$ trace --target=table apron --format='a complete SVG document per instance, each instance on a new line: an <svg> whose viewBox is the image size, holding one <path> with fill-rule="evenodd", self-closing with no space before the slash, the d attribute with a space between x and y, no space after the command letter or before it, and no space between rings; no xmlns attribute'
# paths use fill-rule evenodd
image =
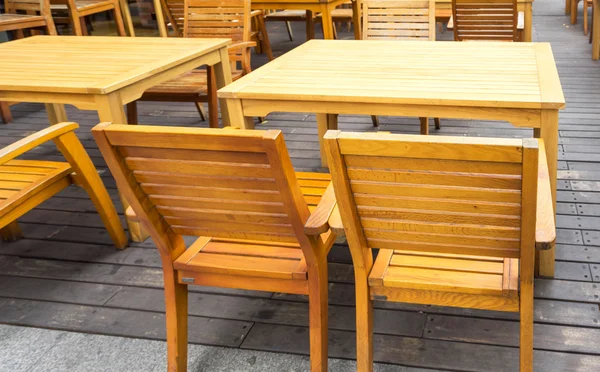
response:
<svg viewBox="0 0 600 372"><path fill-rule="evenodd" d="M504 120L517 127L540 128L542 124L541 115L542 109L532 109L489 107L471 107L406 104L370 103L342 102L302 101L267 100L241 99L244 117L263 117L272 112L302 112L336 114L361 115L410 116L422 117L422 116L459 119L494 120Z"/></svg>

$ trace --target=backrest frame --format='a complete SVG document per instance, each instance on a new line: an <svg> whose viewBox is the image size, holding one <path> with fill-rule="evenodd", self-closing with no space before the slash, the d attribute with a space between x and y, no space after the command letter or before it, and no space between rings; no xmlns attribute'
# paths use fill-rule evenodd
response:
<svg viewBox="0 0 600 372"><path fill-rule="evenodd" d="M362 36L363 40L376 39L380 39L417 40L426 38L431 41L435 41L436 37L435 4L435 0L362 0L363 25ZM379 22L391 27L373 31L370 27ZM422 26L427 25L426 33L424 32ZM378 21L378 22L371 21L371 16ZM420 8L416 4L422 5ZM370 14L378 14L374 16ZM379 35L372 35L376 33Z"/></svg>
<svg viewBox="0 0 600 372"><path fill-rule="evenodd" d="M518 20L518 15L517 0L452 0L452 13L454 25L454 41L484 40L509 41L518 41L518 34L517 30ZM511 12L510 34L499 34L499 24L501 30L508 30L506 22L507 9L510 8ZM477 12L476 14L470 16L473 24L469 25L465 18L465 13L470 11ZM498 13L491 15L487 14L494 5L498 7ZM463 30L467 30L466 35L463 35Z"/></svg>

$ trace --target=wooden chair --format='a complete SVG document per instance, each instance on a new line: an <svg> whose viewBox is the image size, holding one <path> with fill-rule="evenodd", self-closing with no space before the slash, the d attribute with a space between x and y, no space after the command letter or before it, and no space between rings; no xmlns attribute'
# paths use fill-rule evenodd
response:
<svg viewBox="0 0 600 372"><path fill-rule="evenodd" d="M7 124L11 122L13 120L11 112L9 103L7 102L0 101L0 119L1 117L3 123Z"/></svg>
<svg viewBox="0 0 600 372"><path fill-rule="evenodd" d="M452 0L452 18L448 28L453 29L455 41L489 40L494 41L521 41L524 27L524 12L518 12L517 5L517 0Z"/></svg>
<svg viewBox="0 0 600 372"><path fill-rule="evenodd" d="M14 31L16 39L24 37L23 30L28 29L43 29L50 35L56 35L56 29L51 14L49 0L5 0L5 13L0 15L0 32L9 31Z"/></svg>
<svg viewBox="0 0 600 372"><path fill-rule="evenodd" d="M56 12L64 11L68 12L70 21L74 34L79 36L88 35L87 28L85 21L85 17L95 14L105 12L112 12L113 14L119 36L126 36L126 35L122 12L120 5L119 0L50 0L52 6L52 10Z"/></svg>
<svg viewBox="0 0 600 372"><path fill-rule="evenodd" d="M589 10L591 10L593 6L593 0L583 0L584 3L583 8L583 18L584 35L588 35L590 28L590 21L589 23L590 14Z"/></svg>
<svg viewBox="0 0 600 372"><path fill-rule="evenodd" d="M533 359L533 285L536 242L540 248L550 248L555 240L554 214L545 152L543 142L533 139L504 139L371 134L330 131L325 135L325 145L340 215L351 252L355 272L357 327L357 355L358 371L372 371L372 331L373 313L371 299L377 300L515 312L520 312L520 372L531 372ZM340 228L333 217L329 224L335 232ZM377 248L379 252L374 261L371 250Z"/></svg>
<svg viewBox="0 0 600 372"><path fill-rule="evenodd" d="M363 3L363 27L362 38L365 40L392 40L427 39L435 42L436 36L435 0L365 0ZM426 117L420 117L421 134L425 135L429 134L429 119ZM379 126L379 121L377 116L372 116L372 121L375 126ZM441 126L439 118L434 119L436 129L440 129Z"/></svg>
<svg viewBox="0 0 600 372"><path fill-rule="evenodd" d="M16 220L71 184L76 184L84 188L89 195L105 225L116 247L122 249L127 246L128 240L114 206L92 162L74 132L78 125L74 123L61 123L42 130L12 144L0 150L0 231L4 240L16 240L22 236ZM27 160L14 160L19 156L50 140L54 142L68 162L58 162Z"/></svg>
<svg viewBox="0 0 600 372"><path fill-rule="evenodd" d="M91 130L120 189L141 221L148 230L159 250L163 264L166 309L168 370L184 372L187 364L187 289L190 284L309 295L309 308L311 371L327 371L327 254L336 238L326 224L335 202L329 174L295 173L281 132L277 130L261 131L121 125L102 123ZM200 236L187 250L181 235Z"/></svg>
<svg viewBox="0 0 600 372"><path fill-rule="evenodd" d="M182 26L180 22L180 11L176 1L172 2L165 2L165 10L170 23L177 32L183 32L182 37L215 38L231 38L233 43L229 48L229 57L232 64L232 77L234 81L251 71L250 59L251 55L251 47L255 45L251 40L251 17L250 0L190 0L184 2L184 20ZM208 102L209 125L213 128L218 128L218 115L216 91L216 84L211 67L206 70L195 70L187 73L177 78L154 87L146 91L138 101L194 102L203 119L202 102ZM127 104L128 123L137 123L137 106L135 101ZM172 10L166 6L173 6Z"/></svg>

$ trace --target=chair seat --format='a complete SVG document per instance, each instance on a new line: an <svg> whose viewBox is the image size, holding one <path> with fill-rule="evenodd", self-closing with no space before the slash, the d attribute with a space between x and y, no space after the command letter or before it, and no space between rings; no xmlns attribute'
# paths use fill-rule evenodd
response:
<svg viewBox="0 0 600 372"><path fill-rule="evenodd" d="M518 308L518 292L519 260L488 257L395 250L380 250L379 254L369 277L369 285L373 288L374 299L378 299L377 294L383 294L393 301L393 292L398 291L402 301L420 303L424 299L426 303L432 304L431 297L435 298L433 304L446 306L469 307L513 311ZM476 305L468 301L483 301ZM378 287L385 290L378 291ZM494 298L499 299L496 304Z"/></svg>
<svg viewBox="0 0 600 372"><path fill-rule="evenodd" d="M36 22L40 22L45 24L45 18L42 16L33 15L15 14L9 14L3 13L5 14L0 14L0 25L5 26L27 22L27 23Z"/></svg>
<svg viewBox="0 0 600 372"><path fill-rule="evenodd" d="M157 94L191 94L202 95L207 94L208 90L207 79L207 70L194 70L176 78L160 84L147 90L142 97L142 99L146 98L150 95ZM242 71L236 71L232 73L232 80L238 80L242 75Z"/></svg>
<svg viewBox="0 0 600 372"><path fill-rule="evenodd" d="M68 186L71 183L64 177L73 171L69 163L40 161L20 160L12 160L0 166L0 217L4 216L25 202L30 201L35 194L52 186L59 188ZM61 181L65 181L56 186L55 184ZM37 204L41 203L42 199Z"/></svg>
<svg viewBox="0 0 600 372"><path fill-rule="evenodd" d="M174 268L185 273L189 272L256 277L273 279L307 280L307 271L303 253L298 244L292 243L268 242L231 239L201 237L180 256L174 263ZM324 193L331 180L329 174L296 172L297 179L310 210L314 210Z"/></svg>

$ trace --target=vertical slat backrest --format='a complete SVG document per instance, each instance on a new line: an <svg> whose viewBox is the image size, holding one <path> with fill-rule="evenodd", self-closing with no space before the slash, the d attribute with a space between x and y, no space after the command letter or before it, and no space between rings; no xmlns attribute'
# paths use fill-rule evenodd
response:
<svg viewBox="0 0 600 372"><path fill-rule="evenodd" d="M424 39L435 40L436 23L435 22L435 0L365 0L363 3L363 39L400 39L404 40L417 39Z"/></svg>
<svg viewBox="0 0 600 372"><path fill-rule="evenodd" d="M38 12L43 15L44 10L49 9L49 5L48 0L5 0L5 12L8 13L14 13L12 14L31 12Z"/></svg>
<svg viewBox="0 0 600 372"><path fill-rule="evenodd" d="M155 231L168 231L175 236L187 235L291 243L299 243L303 249L309 249L310 244L303 230L309 211L297 181L280 131L236 131L232 130L114 125L100 124L94 130L94 135L120 188L129 188L146 211L133 209L145 225L154 225Z"/></svg>
<svg viewBox="0 0 600 372"><path fill-rule="evenodd" d="M340 212L348 235L352 235L355 241L365 241L364 248L396 249L513 258L520 258L523 229L535 233L535 225L522 220L524 170L523 161L523 140L452 137L432 137L401 135L387 135L330 131L325 136L330 169ZM527 175L528 185L537 184L537 179ZM346 221L353 220L354 224L346 225Z"/></svg>
<svg viewBox="0 0 600 372"><path fill-rule="evenodd" d="M452 6L454 26L454 37L456 41L482 40L505 41L517 41L517 29L518 19L517 0L452 0Z"/></svg>

